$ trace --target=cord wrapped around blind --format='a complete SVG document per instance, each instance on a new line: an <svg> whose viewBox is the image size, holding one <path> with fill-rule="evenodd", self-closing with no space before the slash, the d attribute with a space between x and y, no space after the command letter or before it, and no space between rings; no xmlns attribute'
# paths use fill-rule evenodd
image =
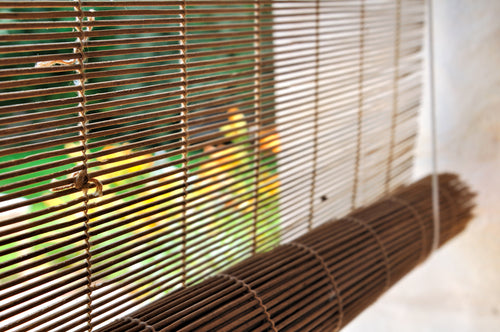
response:
<svg viewBox="0 0 500 332"><path fill-rule="evenodd" d="M383 196L411 179L416 120L420 102L421 55L424 0L291 0L114 0L22 0L0 2L0 331L91 331L186 286L194 285L240 261L293 240L329 220L340 217Z"/></svg>
<svg viewBox="0 0 500 332"><path fill-rule="evenodd" d="M338 331L431 253L433 237L431 178L427 177L392 194L368 206L356 210L340 220L326 223L306 234L269 252L254 256L199 284L173 293L169 296L113 323L98 332L139 331ZM440 246L462 231L472 216L473 195L455 175L442 173L439 177L441 193L440 210L442 214L439 242Z"/></svg>

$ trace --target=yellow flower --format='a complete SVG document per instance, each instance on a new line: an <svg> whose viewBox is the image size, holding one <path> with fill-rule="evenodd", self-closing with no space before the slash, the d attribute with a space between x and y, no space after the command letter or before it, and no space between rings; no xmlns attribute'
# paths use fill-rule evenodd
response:
<svg viewBox="0 0 500 332"><path fill-rule="evenodd" d="M131 154L133 150L122 150L103 156L96 158L101 164L96 168L103 170L109 167L113 167L124 166L152 157L152 155L150 154L141 155L136 157L113 161L113 159L123 157ZM103 174L99 179L111 179L111 178L124 175L143 170L149 168L153 166L153 162L147 162L135 165L110 173ZM102 150L104 151L116 148L116 146L107 146ZM123 180L116 183L116 185L129 182L129 180Z"/></svg>
<svg viewBox="0 0 500 332"><path fill-rule="evenodd" d="M227 132L223 135L228 138L246 134L248 131L247 127L247 123L244 119L244 115L241 113L234 113L239 110L236 108L232 108L228 110L229 115L229 121L235 123L230 123L223 126L220 129L221 132ZM235 138L235 142L243 140L247 138L243 137Z"/></svg>
<svg viewBox="0 0 500 332"><path fill-rule="evenodd" d="M281 144L280 140L279 135L278 133L275 133L268 136L266 136L260 139L260 149L267 152L267 150L271 150L272 152L276 154L280 152L281 150Z"/></svg>

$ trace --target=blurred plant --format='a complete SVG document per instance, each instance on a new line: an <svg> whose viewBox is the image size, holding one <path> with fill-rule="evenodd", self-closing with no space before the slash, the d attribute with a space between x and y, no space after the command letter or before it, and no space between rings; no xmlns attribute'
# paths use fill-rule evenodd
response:
<svg viewBox="0 0 500 332"><path fill-rule="evenodd" d="M269 197L279 194L279 181L274 167L261 167L259 176L255 173L256 161L255 148L251 143L248 123L238 109L229 109L228 124L221 125L219 130L228 140L226 145L205 147L205 152L213 151L201 162L196 174L191 177L199 188L188 193L187 200L197 201L202 196L203 201L189 209L190 215L198 215L198 211L205 215L209 215L211 233L222 238L238 238L239 234L228 235L233 229L220 230L218 225L225 225L233 216L233 212L248 220L252 217L253 209L258 205L255 199L262 201ZM92 237L94 241L113 232L120 232L124 234L135 234L140 237L168 231L172 226L166 226L170 221L182 218L182 212L173 213L168 209L158 212L163 207L177 203L182 203L183 198L180 194L171 198L171 189L177 190L182 182L181 172L175 167L149 172L147 171L158 164L140 161L153 159L153 153L134 157L126 157L136 152L131 149L123 149L123 145L110 145L98 150L102 152L109 151L107 155L95 158L90 174L99 174L99 181L103 183L103 198L95 198L97 202L108 201L107 206L119 206L123 209L134 211L113 219L113 223L119 224L124 220L124 224L105 233L98 233ZM263 160L275 159L281 148L278 133L272 133L259 140L259 150ZM51 199L42 203L44 208L66 204L75 198L76 193ZM58 223L71 222L75 216L67 216L57 221ZM101 204L88 210L91 215L103 208ZM131 187L142 190L132 195L127 194ZM79 143L65 145L65 149L71 149ZM270 207L277 212L279 207L277 202ZM68 158L78 156L79 152L67 154ZM144 182L149 177L156 177L154 181ZM175 162L175 157L161 161ZM258 186L257 198L254 196L256 186ZM144 183L139 185L133 186L135 182ZM157 204L162 199L165 203ZM162 218L163 214L169 217ZM223 203L225 208L221 209Z"/></svg>
<svg viewBox="0 0 500 332"><path fill-rule="evenodd" d="M208 146L203 150L192 152L191 159L196 159L196 154L203 153L202 162L189 177L189 185L195 183L196 188L187 191L187 197L179 195L184 181L180 164L159 169L160 164L175 164L179 156L149 162L157 157L157 153L137 155L138 150L115 144L88 150L89 155L99 152L107 155L89 160L88 175L96 177L85 180L91 187L98 186L89 204L92 250L99 251L93 258L109 253L99 249L105 246L115 249L115 240L120 246L133 245L134 241L150 238L159 243L166 237L177 236L179 225L172 222L183 218L183 213L178 209L169 209L170 205L179 207L187 198L187 215L196 218L201 217L204 224L209 224L210 231L205 233L225 240L215 242L214 248L205 257L189 258L194 265L208 256L217 256L224 253L228 247L239 250L249 243L232 241L241 237L241 233L236 233L233 227L240 219L251 220L255 208L260 212L264 208L258 203L278 194L280 185L275 167L278 153L281 149L278 132L261 131L257 140L249 130L249 123L242 112L234 107L227 111L227 123L216 129L227 138L226 145ZM60 196L36 203L28 207L29 211L16 211L18 215L32 213L37 216L30 220L36 222L50 216L54 221L42 222L30 229L30 236L23 239L27 249L0 258L0 262L31 255L34 260L45 261L39 268L51 267L67 260L71 260L82 252L72 253L52 260L54 255L65 250L74 243L61 247L61 243L70 243L74 235L69 228L82 227L76 222L82 215L73 213L76 200L81 198L81 193L68 191ZM130 273L160 261L162 257L181 257L177 247L108 275L103 278L109 280L118 275ZM74 66L82 63L86 58L74 56L76 58L37 62L34 67ZM266 205L266 214L270 211L276 216L280 204L275 198L274 203ZM52 148L74 150L83 143L77 142L63 146L57 146ZM83 79L72 81L76 92L83 84ZM81 157L81 151L57 158ZM77 179L87 175L87 172L74 174L68 177ZM158 273L171 269L170 276L179 273L171 267L166 267ZM152 282L130 292L138 292L151 286ZM239 219L224 227L234 216L237 210ZM84 47L88 37L75 40ZM127 261L117 257L116 262L127 266ZM65 165L57 171L64 171L65 167L74 168L76 164ZM190 204L198 199L203 196L204 200L199 204ZM267 164L256 169L259 159ZM106 231L101 233L100 228L104 219ZM273 225L279 225L279 217L273 218ZM77 186L69 185L58 189L66 190ZM37 197L42 197L47 193L36 193ZM66 210L52 208L63 205ZM82 49L74 49L73 53L78 54ZM84 30L91 31L93 26L88 26ZM94 17L87 17L87 21L94 21ZM46 161L38 161L34 167ZM215 35L213 41L220 41ZM131 281L130 290L135 287ZM117 238L112 234L121 234ZM104 280L95 280L96 284ZM203 219L206 214L211 216ZM118 35L112 38L122 38Z"/></svg>
<svg viewBox="0 0 500 332"><path fill-rule="evenodd" d="M116 232L123 238L129 234L135 237L149 237L157 233L168 233L171 221L182 219L182 211L173 212L168 207L182 204L184 199L195 203L191 209L188 202L188 214L197 217L204 217L210 225L210 233L225 239L238 238L241 234L235 234L231 227L221 230L220 225L226 225L234 216L232 212L245 220L251 220L255 208L260 209L259 203L269 197L279 194L279 181L273 163L277 153L281 150L279 136L276 132L258 132L259 140L252 145L252 137L244 114L236 108L229 108L228 113L228 122L220 126L219 131L227 138L226 145L205 147L202 162L191 177L194 188L189 190L186 197L177 194L184 181L175 166L155 171L147 171L159 165L152 162L140 162L154 159L152 154L144 154L134 157L127 157L136 152L131 149L123 149L123 145L110 145L98 150L106 156L95 158L89 170L85 162L83 170L72 175L74 183L51 189L57 191L75 188L86 191L95 185L95 192L88 196L94 200L89 206L88 215L98 215L90 221L91 225L103 218L99 211L106 209L116 215L110 223L120 225L102 232L95 229L91 239L95 242ZM78 193L56 197L31 207L33 212L59 205L66 205L77 197ZM82 58L37 62L34 67L48 67L81 64ZM69 215L58 219L57 223L71 224L75 216ZM65 149L71 149L78 145L87 145L85 141L66 145ZM38 246L36 250L42 249L46 246L57 245L56 240ZM278 203L276 202L265 208L278 211ZM73 81L75 86L82 86L84 83L82 79ZM87 37L76 40L83 45L87 43ZM78 157L82 152L74 152L66 157ZM165 160L170 164L175 163L175 157ZM259 161L266 161L266 167L259 165ZM73 53L77 54L82 51L74 48ZM94 17L88 17L87 21L94 21ZM156 180L145 181L148 177ZM92 26L85 29L90 32ZM79 113L86 120L85 114ZM193 159L197 158L194 152Z"/></svg>
<svg viewBox="0 0 500 332"><path fill-rule="evenodd" d="M199 194L212 193L212 196L216 196L223 192L231 193L235 196L242 194L247 190L248 186L256 185L260 188L258 191L259 195L258 200L262 200L277 193L279 186L277 179L277 175L271 176L271 172L260 170L259 179L266 179L265 183L261 180L255 184L253 179L247 180L242 180L248 175L243 171L249 171L256 166L252 164L252 160L255 162L251 143L238 144L238 143L248 141L250 137L248 131L249 126L242 113L239 113L237 108L232 108L228 110L229 116L229 123L220 127L220 131L224 132L224 136L228 138L232 144L227 148L211 153L208 162L202 164L200 177L204 179L202 185L206 184L209 185L201 190ZM259 151L262 155L269 155L269 151L275 154L280 151L280 142L278 133L275 133L259 139ZM238 203L237 208L247 207L246 212L250 212L255 203L253 198ZM234 201L227 201L226 206L232 206ZM241 186L242 181L247 185ZM208 150L216 148L210 146ZM265 185L268 181L271 184Z"/></svg>

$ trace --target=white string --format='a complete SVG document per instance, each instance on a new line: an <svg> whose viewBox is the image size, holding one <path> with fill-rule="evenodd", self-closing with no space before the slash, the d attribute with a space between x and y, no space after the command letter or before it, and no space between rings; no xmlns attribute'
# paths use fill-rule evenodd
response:
<svg viewBox="0 0 500 332"><path fill-rule="evenodd" d="M428 0L428 46L429 76L428 81L429 91L429 102L431 121L431 142L432 164L432 195L433 217L433 236L432 251L436 250L439 246L440 224L439 197L439 190L437 158L437 141L436 118L435 90L434 61L433 21L433 4L432 0Z"/></svg>

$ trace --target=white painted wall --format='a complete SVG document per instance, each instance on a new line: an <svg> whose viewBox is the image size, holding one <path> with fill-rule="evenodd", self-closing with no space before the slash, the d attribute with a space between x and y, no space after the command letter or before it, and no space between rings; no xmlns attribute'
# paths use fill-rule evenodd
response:
<svg viewBox="0 0 500 332"><path fill-rule="evenodd" d="M420 332L500 332L500 118L500 0L434 0L434 16L435 60L439 171L457 171L478 193L477 216L465 232L448 244L381 298L378 302L345 328L345 332L377 331ZM419 177L430 172L430 141L428 97L426 95L420 121L421 126L417 152L415 175Z"/></svg>

